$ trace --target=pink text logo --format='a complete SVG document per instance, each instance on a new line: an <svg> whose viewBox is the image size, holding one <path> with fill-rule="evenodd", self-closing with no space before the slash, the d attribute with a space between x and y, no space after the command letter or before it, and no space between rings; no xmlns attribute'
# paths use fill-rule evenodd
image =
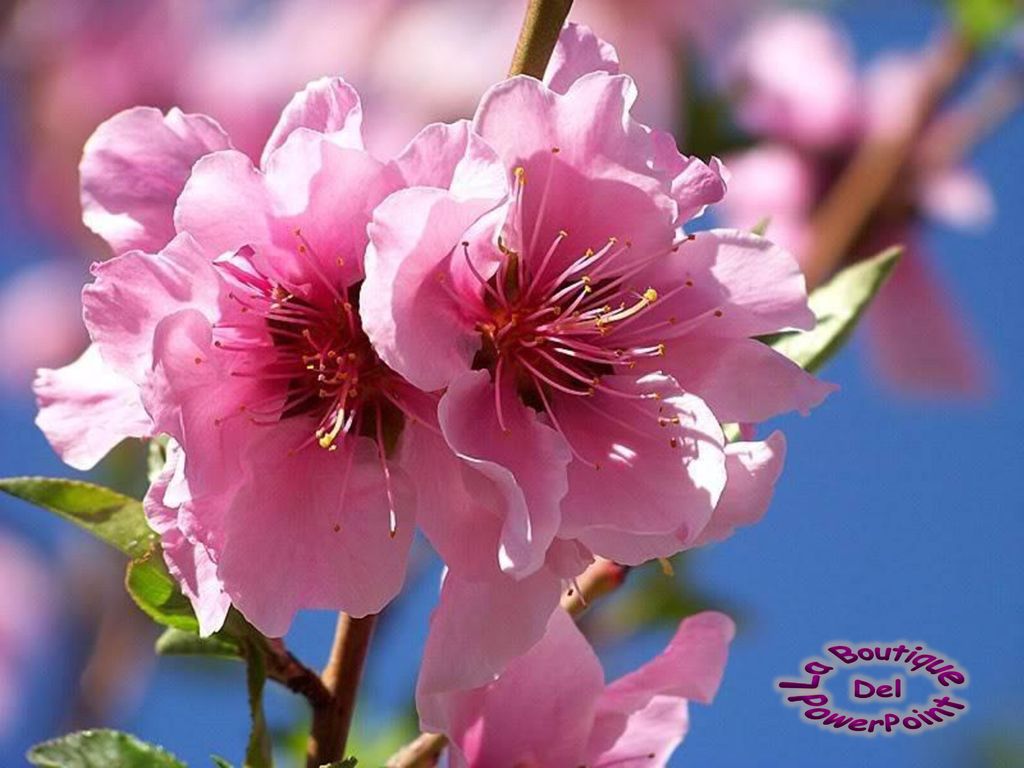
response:
<svg viewBox="0 0 1024 768"><path fill-rule="evenodd" d="M786 704L802 710L803 718L816 725L847 734L873 736L877 734L920 733L946 724L963 716L969 707L958 690L967 685L968 675L957 663L921 643L904 642L855 644L843 641L825 644L823 657L804 660L801 673L794 677L776 679L775 684ZM931 695L912 697L917 703L908 703L911 686L921 687L919 680L923 680ZM848 673L848 681L842 686L835 682ZM832 682L833 694L825 687Z"/></svg>

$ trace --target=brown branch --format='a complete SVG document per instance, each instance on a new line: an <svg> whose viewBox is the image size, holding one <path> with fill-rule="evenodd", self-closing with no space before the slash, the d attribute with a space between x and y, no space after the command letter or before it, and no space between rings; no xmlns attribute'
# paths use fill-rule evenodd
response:
<svg viewBox="0 0 1024 768"><path fill-rule="evenodd" d="M630 568L602 558L598 558L576 580L574 586L566 592L561 601L561 607L575 617L579 616L597 599L614 591L623 584ZM387 768L431 768L436 765L444 748L447 744L447 738L441 734L424 733L390 757L386 764Z"/></svg>
<svg viewBox="0 0 1024 768"><path fill-rule="evenodd" d="M920 98L903 130L896 135L867 140L856 153L818 208L812 220L811 250L806 271L809 288L816 287L833 273L861 235L872 217L904 174L917 143L939 107L953 86L958 82L972 59L973 49L961 36L951 36L943 40L930 60L930 70Z"/></svg>
<svg viewBox="0 0 1024 768"><path fill-rule="evenodd" d="M509 76L524 74L538 79L542 79L562 28L572 5L573 0L530 0L509 71Z"/></svg>
<svg viewBox="0 0 1024 768"><path fill-rule="evenodd" d="M317 768L321 765L342 759L350 728L357 694L376 619L375 614L356 620L343 612L339 617L331 655L322 675L323 685L330 696L322 706L313 705L313 721L307 749L307 768Z"/></svg>
<svg viewBox="0 0 1024 768"><path fill-rule="evenodd" d="M306 698L313 708L326 707L332 696L318 674L306 666L286 648L282 640L268 638L264 646L268 678L280 683L293 692Z"/></svg>

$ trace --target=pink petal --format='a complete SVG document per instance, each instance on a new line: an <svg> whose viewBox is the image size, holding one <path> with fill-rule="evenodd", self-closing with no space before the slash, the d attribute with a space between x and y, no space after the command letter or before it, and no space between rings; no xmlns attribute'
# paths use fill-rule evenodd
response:
<svg viewBox="0 0 1024 768"><path fill-rule="evenodd" d="M735 625L726 615L715 612L704 612L685 620L668 646L658 657L634 672L619 679L608 686L600 700L588 752L594 766L632 766L664 764L685 735L688 726L686 701L692 699L708 704L716 693L722 677L730 643L735 633ZM638 755L647 759L643 762L636 761Z"/></svg>
<svg viewBox="0 0 1024 768"><path fill-rule="evenodd" d="M408 479L398 467L391 467L391 480L398 530L393 539L389 533L389 513L385 482L375 443L365 438L347 438L342 451L328 452L314 444L298 451L289 451L310 435L315 425L297 416L268 428L247 444L241 463L247 473L225 511L218 554L218 572L234 605L265 634L276 637L285 634L296 611L303 609L343 610L357 617L379 612L401 589L414 528L413 497ZM199 456L189 453L189 464L219 461L204 450ZM197 507L193 512L201 525L204 512Z"/></svg>
<svg viewBox="0 0 1024 768"><path fill-rule="evenodd" d="M369 227L370 243L366 257L366 280L361 291L360 313L365 331L382 359L415 386L427 391L441 389L467 368L480 345L480 336L470 315L482 289L469 278L461 252L450 257L469 227L494 205L489 199L458 201L451 193L440 189L414 188L396 192L377 207Z"/></svg>
<svg viewBox="0 0 1024 768"><path fill-rule="evenodd" d="M743 337L765 334L788 328L811 329L816 319L808 307L804 277L794 257L764 238L736 230L712 230L699 233L681 244L676 251L658 261L653 269L638 278L658 287L662 294L690 279L694 284L691 290L678 291L660 303L682 319L692 314L695 295L700 297L702 307L719 309L722 314L701 328L701 332L718 336Z"/></svg>
<svg viewBox="0 0 1024 768"><path fill-rule="evenodd" d="M402 184L397 169L380 162L364 151L343 148L313 132L299 131L290 136L283 146L272 155L266 169L265 184L271 201L267 215L277 247L289 253L287 257L261 258L261 264L292 283L310 277L309 258L316 259L320 272L333 276L346 286L363 278L363 257L368 241L367 226L375 207Z"/></svg>
<svg viewBox="0 0 1024 768"><path fill-rule="evenodd" d="M184 594L189 598L198 619L201 636L208 636L221 628L231 604L216 571L216 566L209 553L203 545L189 540L178 526L178 506L168 506L172 501L165 496L170 484L183 473L184 457L177 445L172 442L168 449L167 463L150 488L144 500L146 515L151 527L160 534L164 558L170 572L177 579Z"/></svg>
<svg viewBox="0 0 1024 768"><path fill-rule="evenodd" d="M665 371L675 376L685 390L696 394L707 403L721 422L761 422L773 416L792 410L805 414L824 400L837 387L820 381L763 343L752 339L706 338L695 337L673 340L668 346L662 364Z"/></svg>
<svg viewBox="0 0 1024 768"><path fill-rule="evenodd" d="M156 252L175 235L172 216L176 199L184 186L196 161L209 153L231 147L228 137L214 121L202 115L187 115L174 108L165 116L156 109L139 107L118 114L101 125L86 143L80 169L83 219L88 227L106 240L117 253L133 249Z"/></svg>
<svg viewBox="0 0 1024 768"><path fill-rule="evenodd" d="M36 422L55 450L67 464L79 470L89 470L123 439L130 437L144 437L152 434L152 423L142 405L137 386L105 364L96 345L90 345L76 361L60 369L40 369L33 386L39 408Z"/></svg>
<svg viewBox="0 0 1024 768"><path fill-rule="evenodd" d="M680 223L686 222L703 214L707 207L721 201L726 193L726 171L716 157L708 164L696 158L685 156L679 153L675 138L668 132L657 130L651 130L651 137L656 149L656 166L670 178L671 193L680 208L677 217Z"/></svg>
<svg viewBox="0 0 1024 768"><path fill-rule="evenodd" d="M533 572L541 566L560 522L560 503L567 490L566 467L572 457L565 441L556 431L542 423L535 412L522 404L508 381L502 382L503 429L497 417L495 387L486 371L470 371L454 380L439 403L439 419L446 441L463 461L494 484L494 494L487 501L501 511L503 521L498 556L502 571L522 576Z"/></svg>
<svg viewBox="0 0 1024 768"><path fill-rule="evenodd" d="M445 696L453 691L468 690L489 683L511 663L534 646L544 635L550 616L557 610L563 582L549 570L542 569L520 580L500 575L490 580L474 581L459 578L450 572L445 578L439 602L432 615L417 687L417 704L423 729L436 731L446 727Z"/></svg>
<svg viewBox="0 0 1024 768"><path fill-rule="evenodd" d="M586 25L569 21L562 29L546 70L543 81L551 90L560 93L566 93L575 81L587 74L600 71L612 74L619 74L619 60L614 47L600 38Z"/></svg>
<svg viewBox="0 0 1024 768"><path fill-rule="evenodd" d="M705 527L727 481L722 431L712 412L696 397L682 393L672 380L651 374L638 380L624 376L604 376L602 386L630 395L657 392L660 399L630 399L598 391L589 398L567 396L556 401L556 416L568 439L585 461L574 459L569 468L569 491L562 505L563 521L559 536L576 538L597 554L621 562L637 564L636 537L654 534L672 534L647 543L674 542L673 550L658 557L676 553ZM618 534L625 534L620 544Z"/></svg>
<svg viewBox="0 0 1024 768"><path fill-rule="evenodd" d="M274 240L277 233L273 221L266 214L272 209L270 197L265 187L262 175L246 154L233 150L214 153L203 158L196 164L178 199L174 212L174 223L178 232L188 232L205 250L215 254L234 251L244 245L249 245L258 250L275 251Z"/></svg>
<svg viewBox="0 0 1024 768"><path fill-rule="evenodd" d="M776 482L781 474L786 452L786 443L783 433L775 431L764 442L737 442L726 445L726 463L728 478L724 492L709 523L693 546L699 546L730 537L738 527L752 525L762 518L770 503Z"/></svg>
<svg viewBox="0 0 1024 768"><path fill-rule="evenodd" d="M407 423L402 436L399 460L402 467L417 484L417 523L448 569L459 577L478 580L499 576L498 554L502 523L497 510L486 500L496 492L491 482L456 456L442 436L424 427Z"/></svg>
<svg viewBox="0 0 1024 768"><path fill-rule="evenodd" d="M768 16L755 24L735 48L730 64L730 79L741 95L737 118L749 130L778 139L824 149L845 145L857 132L861 115L861 98L853 54L849 42L824 14L794 11Z"/></svg>
<svg viewBox="0 0 1024 768"><path fill-rule="evenodd" d="M93 265L95 281L84 289L82 299L86 324L105 361L118 372L140 385L152 367L152 349L154 329L162 318L182 309L194 308L211 317L215 317L220 290L217 278L208 256L189 235L183 234L174 238L165 248L155 255L134 251Z"/></svg>
<svg viewBox="0 0 1024 768"><path fill-rule="evenodd" d="M523 765L576 766L583 763L595 705L604 687L601 665L586 639L564 611L554 611L540 642L512 663L496 681L481 689L455 692L444 697L444 709L448 719L446 732L471 766Z"/></svg>
<svg viewBox="0 0 1024 768"><path fill-rule="evenodd" d="M920 193L920 203L928 216L947 225L966 230L977 230L989 225L994 217L996 204L992 190L980 175L965 167L959 166L932 173L923 181Z"/></svg>
<svg viewBox="0 0 1024 768"><path fill-rule="evenodd" d="M508 193L507 173L494 150L474 132L469 120L461 120L451 124L435 123L424 128L411 140L394 162L399 169L407 186L422 186L448 189L456 198L499 201Z"/></svg>
<svg viewBox="0 0 1024 768"><path fill-rule="evenodd" d="M301 128L330 136L331 141L345 148L363 149L361 130L362 114L359 96L353 87L338 77L325 77L308 84L305 89L297 93L285 108L263 151L260 166L265 169L273 152L283 145L293 131Z"/></svg>
<svg viewBox="0 0 1024 768"><path fill-rule="evenodd" d="M865 323L870 339L869 351L874 364L890 384L908 392L947 395L978 395L986 389L986 370L977 343L971 336L954 298L948 294L920 253L908 252L894 270L866 314Z"/></svg>
<svg viewBox="0 0 1024 768"><path fill-rule="evenodd" d="M520 236L528 247L523 251L539 260L561 231L566 233L551 270L563 268L589 248L599 248L612 237L632 244L617 264L626 268L628 260L666 252L671 245L678 207L671 195L672 173L657 162L661 152L648 130L628 115L637 91L627 77L596 72L577 80L565 94L556 93L530 77L514 77L491 88L483 97L473 122L477 131L497 151L509 169L522 167L525 173L523 231Z"/></svg>

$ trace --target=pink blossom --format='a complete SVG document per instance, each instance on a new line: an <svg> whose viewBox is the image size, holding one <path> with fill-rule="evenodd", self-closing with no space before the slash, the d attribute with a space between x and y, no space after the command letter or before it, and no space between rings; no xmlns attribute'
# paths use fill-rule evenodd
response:
<svg viewBox="0 0 1024 768"><path fill-rule="evenodd" d="M4 49L32 94L25 119L31 206L49 230L59 221L71 234L79 235L75 169L82 145L98 124L118 111L139 104L217 115L237 148L255 157L276 120L281 103L308 81L335 71L359 88L371 116L367 134L370 149L385 156L399 151L426 122L469 116L481 92L504 75L523 15L521 0L297 0L269 3L196 0L24 0L16 11ZM691 0L684 9L674 0L633 0L626 9L620 0L578 0L572 15L617 38L616 42L646 95L639 107L645 120L666 127L676 122L681 102L679 53L694 44L710 51L748 0ZM259 52L259 66L254 66L254 50Z"/></svg>
<svg viewBox="0 0 1024 768"><path fill-rule="evenodd" d="M735 46L726 65L727 77L738 96L738 119L751 131L772 139L785 139L814 149L827 149L851 140L858 132L859 87L854 69L852 48L823 15L810 12L791 11L767 15L754 23Z"/></svg>
<svg viewBox="0 0 1024 768"><path fill-rule="evenodd" d="M917 56L891 54L878 58L861 78L857 73L847 40L822 16L805 13L776 15L755 26L733 54L733 72L739 91L739 118L744 125L767 141L728 159L733 190L718 209L727 224L748 230L768 218L770 237L805 261L810 251L810 222L815 208L862 141L885 140L904 130L923 82L927 60ZM901 221L881 220L860 239L855 256L868 256L897 243L906 246L905 256L868 315L869 354L889 383L913 393L975 394L984 387L983 365L954 302L927 265L914 263L926 258L917 227L924 216L957 228L975 229L991 219L994 203L986 184L964 165L937 165L921 162L905 183L907 201L898 201Z"/></svg>
<svg viewBox="0 0 1024 768"><path fill-rule="evenodd" d="M82 165L85 221L118 251L134 248L94 267L95 281L84 290L85 321L94 344L82 359L66 369L40 374L40 425L67 460L86 468L122 437L167 434L177 441L164 472L150 490L146 504L152 525L163 534L166 560L195 606L204 634L218 629L230 601L268 635L283 634L297 608L339 608L358 616L379 611L400 588L414 524L415 480L401 467L402 440L434 417L435 400L406 385L378 360L359 324L358 295L369 215L376 203L404 183L398 166L381 163L362 150L359 97L343 80L326 78L310 84L286 107L257 168L209 117L139 108L114 116L90 138Z"/></svg>
<svg viewBox="0 0 1024 768"><path fill-rule="evenodd" d="M36 262L16 272L12 277L0 284L0 357L5 361L0 373L0 383L13 390L25 390L35 370L41 366L57 365L71 358L84 347L86 338L78 300L82 276L72 266L54 262Z"/></svg>
<svg viewBox="0 0 1024 768"><path fill-rule="evenodd" d="M688 731L688 699L710 704L719 687L734 629L733 622L721 613L705 612L685 620L661 655L628 675L606 685L601 665L587 641L565 612L555 611L540 642L513 663L494 681L482 687L441 696L423 717L429 727L450 737L451 765L473 768L492 765L543 766L554 768L650 766L665 765Z"/></svg>
<svg viewBox="0 0 1024 768"><path fill-rule="evenodd" d="M3 597L0 601L0 736L7 735L12 727L17 725L18 709L23 697L21 687L25 682L22 678L25 665L37 656L39 642L45 642L45 635L54 618L53 608L57 599L55 583L44 562L23 542L0 530L0 577L4 586Z"/></svg>
<svg viewBox="0 0 1024 768"><path fill-rule="evenodd" d="M453 496L442 514L423 513L420 524L449 567L419 682L421 694L478 685L538 638L563 584L596 554L627 564L668 556L700 542L715 513L724 520L714 539L764 512L785 451L781 434L762 444L725 445L720 422L758 422L788 410L808 411L831 390L752 337L813 322L797 265L789 255L757 236L725 230L686 235L677 230L726 191L719 167L679 155L670 137L635 122L628 113L635 94L631 80L618 74L609 49L584 28L568 28L545 85L529 77L512 78L487 91L471 125L433 126L420 135L432 156L459 159L510 192L500 206L438 166L386 200L374 211L360 310L367 333L384 361L423 391L446 389L438 409L443 440L459 460L444 485ZM472 650L451 654L469 620L480 624ZM742 497L745 508L733 517L726 500ZM734 472L745 478L732 495L726 482ZM587 73L573 81L565 72Z"/></svg>

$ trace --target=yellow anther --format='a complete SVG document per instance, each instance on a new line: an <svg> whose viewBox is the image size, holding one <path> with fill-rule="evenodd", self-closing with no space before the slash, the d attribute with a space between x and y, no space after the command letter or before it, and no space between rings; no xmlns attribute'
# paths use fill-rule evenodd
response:
<svg viewBox="0 0 1024 768"><path fill-rule="evenodd" d="M652 288L648 288L643 294L643 299L649 303L652 303L656 301L658 297L658 294L656 290Z"/></svg>
<svg viewBox="0 0 1024 768"><path fill-rule="evenodd" d="M665 558L659 558L658 560L661 567L662 572L664 576L670 577L674 576L674 570L672 565L669 559Z"/></svg>

